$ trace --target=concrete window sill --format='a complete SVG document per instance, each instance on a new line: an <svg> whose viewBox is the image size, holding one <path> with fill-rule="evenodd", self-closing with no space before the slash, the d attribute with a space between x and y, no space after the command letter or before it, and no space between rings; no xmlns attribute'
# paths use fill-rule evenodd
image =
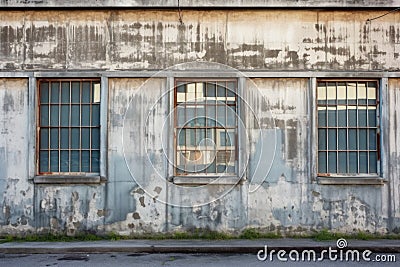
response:
<svg viewBox="0 0 400 267"><path fill-rule="evenodd" d="M179 185L232 185L240 183L241 181L240 177L234 176L217 176L213 177L195 176L175 176L173 179L173 183Z"/></svg>
<svg viewBox="0 0 400 267"><path fill-rule="evenodd" d="M40 176L35 176L33 179L33 183L38 184L99 184L106 181L106 178L98 175L91 176L87 176L81 175L82 176L74 175L44 175Z"/></svg>
<svg viewBox="0 0 400 267"><path fill-rule="evenodd" d="M383 185L388 181L380 177L338 177L332 176L330 177L317 177L317 183L323 185Z"/></svg>

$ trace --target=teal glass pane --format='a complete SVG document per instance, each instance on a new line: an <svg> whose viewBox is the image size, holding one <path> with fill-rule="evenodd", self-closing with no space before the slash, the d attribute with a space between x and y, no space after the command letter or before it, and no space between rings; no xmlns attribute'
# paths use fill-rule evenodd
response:
<svg viewBox="0 0 400 267"><path fill-rule="evenodd" d="M321 150L326 150L327 148L327 136L326 129L318 129L318 149Z"/></svg>
<svg viewBox="0 0 400 267"><path fill-rule="evenodd" d="M71 85L71 102L74 103L80 103L80 82L72 82Z"/></svg>
<svg viewBox="0 0 400 267"><path fill-rule="evenodd" d="M235 141L235 132L233 131L228 131L227 134L227 144L230 146L235 146L236 142Z"/></svg>
<svg viewBox="0 0 400 267"><path fill-rule="evenodd" d="M82 105L81 108L81 125L84 126L90 126L90 105Z"/></svg>
<svg viewBox="0 0 400 267"><path fill-rule="evenodd" d="M79 126L80 124L80 106L78 105L72 105L71 108L71 126Z"/></svg>
<svg viewBox="0 0 400 267"><path fill-rule="evenodd" d="M61 128L60 131L60 145L61 149L68 149L69 147L69 129L67 128Z"/></svg>
<svg viewBox="0 0 400 267"><path fill-rule="evenodd" d="M368 129L369 135L369 149L372 150L376 150L377 148L377 140L376 129L370 129L369 131Z"/></svg>
<svg viewBox="0 0 400 267"><path fill-rule="evenodd" d="M336 129L329 129L328 132L328 150L336 150L337 148L337 133Z"/></svg>
<svg viewBox="0 0 400 267"><path fill-rule="evenodd" d="M40 131L40 148L43 149L48 149L49 147L49 132L48 128L41 128Z"/></svg>
<svg viewBox="0 0 400 267"><path fill-rule="evenodd" d="M377 152L369 152L369 173L377 173Z"/></svg>
<svg viewBox="0 0 400 267"><path fill-rule="evenodd" d="M217 93L218 101L225 101L226 93L226 86L225 82L218 82L217 85Z"/></svg>
<svg viewBox="0 0 400 267"><path fill-rule="evenodd" d="M75 150L72 150L70 156L70 171L73 172L79 172L80 170L80 158L79 151Z"/></svg>
<svg viewBox="0 0 400 267"><path fill-rule="evenodd" d="M193 147L194 148L196 144L195 141L196 141L195 138L195 129L186 129L186 145L189 146Z"/></svg>
<svg viewBox="0 0 400 267"><path fill-rule="evenodd" d="M80 102L85 103L90 103L90 92L91 94L90 82L82 82L82 99L81 97L82 101Z"/></svg>
<svg viewBox="0 0 400 267"><path fill-rule="evenodd" d="M53 172L59 172L59 155L58 151L50 151L50 171Z"/></svg>
<svg viewBox="0 0 400 267"><path fill-rule="evenodd" d="M81 131L81 148L84 149L89 149L90 147L90 128L82 128Z"/></svg>
<svg viewBox="0 0 400 267"><path fill-rule="evenodd" d="M91 158L91 172L99 173L100 171L100 167L99 169L100 163L100 152L96 150L94 151L92 151Z"/></svg>
<svg viewBox="0 0 400 267"><path fill-rule="evenodd" d="M348 132L348 144L349 150L357 150L357 130L355 129L349 129Z"/></svg>
<svg viewBox="0 0 400 267"><path fill-rule="evenodd" d="M319 152L318 155L318 172L321 173L327 173L327 153L325 152Z"/></svg>
<svg viewBox="0 0 400 267"><path fill-rule="evenodd" d="M61 121L61 126L69 126L69 117L70 109L69 105L62 105L61 108L61 115L60 113Z"/></svg>
<svg viewBox="0 0 400 267"><path fill-rule="evenodd" d="M81 154L81 171L84 172L90 172L90 152L88 151L82 151Z"/></svg>
<svg viewBox="0 0 400 267"><path fill-rule="evenodd" d="M338 132L338 149L341 150L347 150L347 130L345 129L339 129Z"/></svg>
<svg viewBox="0 0 400 267"><path fill-rule="evenodd" d="M327 126L327 122L326 117L327 115L326 108L322 107L318 107L318 126L323 127Z"/></svg>
<svg viewBox="0 0 400 267"><path fill-rule="evenodd" d="M206 111L207 122L207 126L214 127L216 126L216 106L207 106Z"/></svg>
<svg viewBox="0 0 400 267"><path fill-rule="evenodd" d="M50 108L50 125L53 126L59 126L59 106L57 105L51 105Z"/></svg>
<svg viewBox="0 0 400 267"><path fill-rule="evenodd" d="M59 147L59 134L58 136L59 131L58 128L51 128L50 131L50 148L53 149L58 149Z"/></svg>
<svg viewBox="0 0 400 267"><path fill-rule="evenodd" d="M217 124L223 127L226 127L226 106L224 105L220 106L217 106Z"/></svg>
<svg viewBox="0 0 400 267"><path fill-rule="evenodd" d="M216 173L216 164L215 160L211 162L212 163L207 164L207 168L205 170L206 173Z"/></svg>
<svg viewBox="0 0 400 267"><path fill-rule="evenodd" d="M186 144L186 130L184 129L178 129L178 145L181 146L185 146Z"/></svg>
<svg viewBox="0 0 400 267"><path fill-rule="evenodd" d="M49 83L47 82L44 82L40 83L40 103L49 103Z"/></svg>
<svg viewBox="0 0 400 267"><path fill-rule="evenodd" d="M359 132L359 150L367 150L368 148L368 143L367 139L368 137L367 133L368 133L366 129L360 129Z"/></svg>
<svg viewBox="0 0 400 267"><path fill-rule="evenodd" d="M338 109L337 114L338 112L338 126L341 127L346 127L347 125L347 111L346 106L338 106L337 109Z"/></svg>
<svg viewBox="0 0 400 267"><path fill-rule="evenodd" d="M355 107L350 107L348 110L348 123L349 127L356 127L357 125L357 113Z"/></svg>
<svg viewBox="0 0 400 267"><path fill-rule="evenodd" d="M60 171L63 172L69 172L69 151L67 150L62 150L60 153Z"/></svg>
<svg viewBox="0 0 400 267"><path fill-rule="evenodd" d="M376 109L369 108L368 111L368 125L371 127L375 127L377 126L376 119L377 114L376 113Z"/></svg>
<svg viewBox="0 0 400 267"><path fill-rule="evenodd" d="M366 127L367 125L367 111L365 107L359 107L358 114L358 123L359 127Z"/></svg>
<svg viewBox="0 0 400 267"><path fill-rule="evenodd" d="M62 82L61 85L61 103L70 103L70 83L68 82Z"/></svg>
<svg viewBox="0 0 400 267"><path fill-rule="evenodd" d="M234 107L230 106L227 106L227 125L225 126L230 127L235 127L236 123L236 119L237 115L235 111Z"/></svg>
<svg viewBox="0 0 400 267"><path fill-rule="evenodd" d="M205 107L203 106L197 106L196 111L196 118L195 125L197 126L204 127L206 124L206 118Z"/></svg>
<svg viewBox="0 0 400 267"><path fill-rule="evenodd" d="M189 109L189 107L185 109L186 113L185 127L186 126L195 126L195 119L194 121L195 115L195 109L190 107ZM184 116L183 118L185 118Z"/></svg>
<svg viewBox="0 0 400 267"><path fill-rule="evenodd" d="M328 152L328 172L331 173L337 173L337 153L335 152Z"/></svg>
<svg viewBox="0 0 400 267"><path fill-rule="evenodd" d="M59 82L52 82L51 85L51 103L59 103L60 84Z"/></svg>
<svg viewBox="0 0 400 267"><path fill-rule="evenodd" d="M338 155L338 164L339 170L338 168L338 173L347 173L347 153L345 152L339 152Z"/></svg>
<svg viewBox="0 0 400 267"><path fill-rule="evenodd" d="M43 126L49 126L49 106L47 105L41 105L40 108L40 125Z"/></svg>
<svg viewBox="0 0 400 267"><path fill-rule="evenodd" d="M71 128L71 148L74 149L79 149L80 147L80 135L79 128Z"/></svg>
<svg viewBox="0 0 400 267"><path fill-rule="evenodd" d="M349 152L349 173L358 173L358 159L357 152Z"/></svg>
<svg viewBox="0 0 400 267"><path fill-rule="evenodd" d="M100 105L92 105L92 124L90 125L95 126L100 126Z"/></svg>
<svg viewBox="0 0 400 267"><path fill-rule="evenodd" d="M186 122L185 117L185 106L181 106L183 105L176 107L177 121L177 125L180 126L184 126Z"/></svg>
<svg viewBox="0 0 400 267"><path fill-rule="evenodd" d="M368 173L368 153L366 152L359 152L359 172L362 173Z"/></svg>
<svg viewBox="0 0 400 267"><path fill-rule="evenodd" d="M100 129L98 128L92 128L92 149L99 149L100 147Z"/></svg>
<svg viewBox="0 0 400 267"><path fill-rule="evenodd" d="M336 117L336 109L328 109L328 126L337 126Z"/></svg>
<svg viewBox="0 0 400 267"><path fill-rule="evenodd" d="M39 172L42 173L49 172L49 167L48 169L49 163L49 151L40 151L39 156Z"/></svg>
<svg viewBox="0 0 400 267"><path fill-rule="evenodd" d="M222 164L217 164L217 173L225 173L226 171L226 164L224 164L220 163Z"/></svg>

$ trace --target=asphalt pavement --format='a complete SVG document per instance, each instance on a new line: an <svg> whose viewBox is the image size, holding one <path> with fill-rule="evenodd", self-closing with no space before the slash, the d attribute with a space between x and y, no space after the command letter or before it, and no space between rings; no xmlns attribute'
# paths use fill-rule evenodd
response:
<svg viewBox="0 0 400 267"><path fill-rule="evenodd" d="M5 242L0 245L0 254L57 254L80 253L257 253L260 249L276 250L274 251L283 250L287 251L294 250L300 251L312 249L317 252L330 249L344 249L369 250L373 252L388 253L400 253L400 240L390 240L386 239L372 240L344 240L318 241L311 239L295 239L284 238L280 239L265 239L245 240L241 239L221 240L117 240L66 242Z"/></svg>

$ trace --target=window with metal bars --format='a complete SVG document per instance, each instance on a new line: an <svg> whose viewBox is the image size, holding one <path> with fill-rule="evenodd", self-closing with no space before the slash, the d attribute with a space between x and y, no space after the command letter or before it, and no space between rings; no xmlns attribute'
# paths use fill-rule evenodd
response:
<svg viewBox="0 0 400 267"><path fill-rule="evenodd" d="M366 174L377 175L379 171L379 122L378 118L379 114L379 98L378 81L369 80L361 81L343 81L319 80L317 84L318 136L318 175L323 176L328 176L332 174L342 175L361 175Z"/></svg>
<svg viewBox="0 0 400 267"><path fill-rule="evenodd" d="M175 133L176 155L175 160L176 164L175 175L192 175L196 174L207 175L235 174L237 163L237 126L238 122L237 109L237 80L188 80L181 79L176 80L174 96L175 112Z"/></svg>
<svg viewBox="0 0 400 267"><path fill-rule="evenodd" d="M69 80L47 79L42 79L38 81L39 102L38 157L38 173L55 175L70 174L91 173L98 174L100 167L99 163L100 155L100 81L96 79L73 79Z"/></svg>

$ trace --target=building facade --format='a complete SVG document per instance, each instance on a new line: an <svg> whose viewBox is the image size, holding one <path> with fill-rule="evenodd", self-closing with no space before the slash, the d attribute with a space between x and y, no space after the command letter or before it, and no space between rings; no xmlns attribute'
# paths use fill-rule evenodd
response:
<svg viewBox="0 0 400 267"><path fill-rule="evenodd" d="M21 235L33 233L75 234L84 233L133 235L147 233L167 233L197 229L234 233L250 228L286 234L302 234L325 229L341 232L397 233L400 229L400 135L398 131L400 92L400 1L346 1L263 1L132 0L114 1L28 1L10 0L0 3L0 234Z"/></svg>

